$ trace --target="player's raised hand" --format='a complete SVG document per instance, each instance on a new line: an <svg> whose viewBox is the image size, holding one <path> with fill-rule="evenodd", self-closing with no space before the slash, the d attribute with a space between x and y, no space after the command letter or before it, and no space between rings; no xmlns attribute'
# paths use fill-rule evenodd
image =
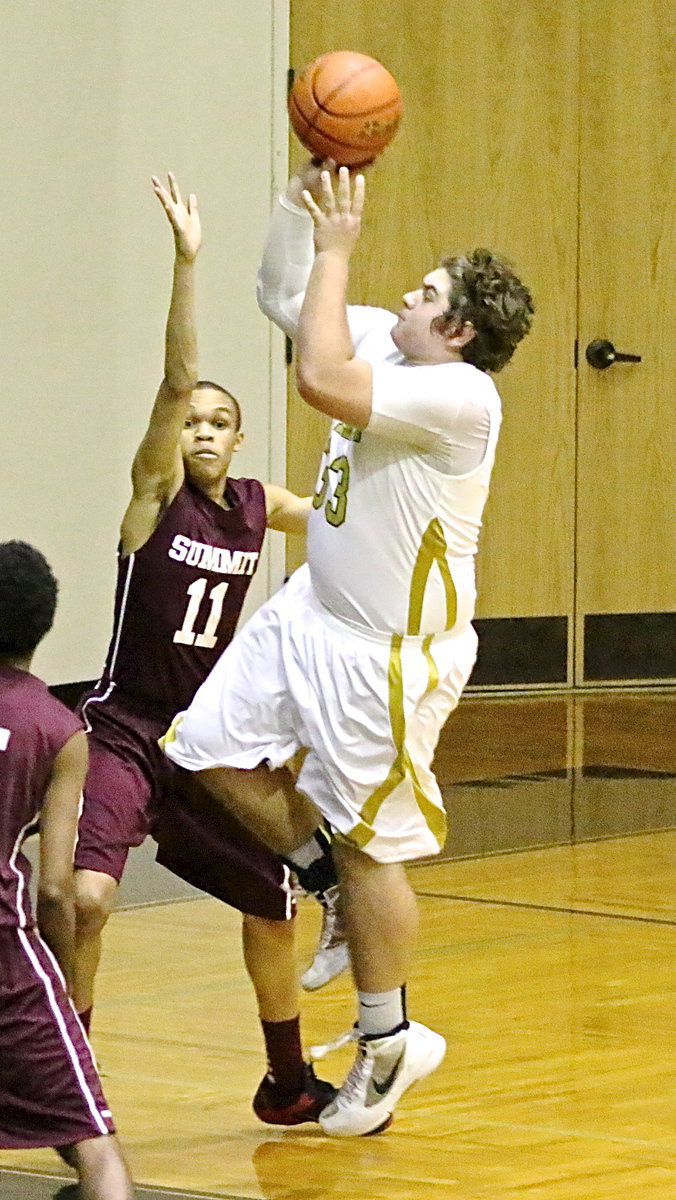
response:
<svg viewBox="0 0 676 1200"><path fill-rule="evenodd" d="M152 177L153 190L160 201L171 224L174 235L177 254L189 261L194 260L201 245L202 236L196 196L191 193L188 197L187 204L183 201L173 173L168 172L168 187L164 187L157 177Z"/></svg>
<svg viewBox="0 0 676 1200"><path fill-rule="evenodd" d="M335 189L330 171L321 170L321 196L318 204L308 188L303 191L302 199L313 220L315 248L317 252L333 250L349 258L360 234L365 191L365 183L363 174L357 174L353 180L347 167L342 166L339 170Z"/></svg>

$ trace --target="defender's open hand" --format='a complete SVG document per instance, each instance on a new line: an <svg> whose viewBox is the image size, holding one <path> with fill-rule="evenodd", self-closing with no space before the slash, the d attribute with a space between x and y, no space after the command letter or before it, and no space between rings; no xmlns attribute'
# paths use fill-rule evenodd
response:
<svg viewBox="0 0 676 1200"><path fill-rule="evenodd" d="M189 261L193 261L199 250L202 238L196 196L190 193L186 205L182 200L174 175L168 172L168 189L163 186L157 177L152 176L152 187L166 213L173 230L176 246L176 254Z"/></svg>

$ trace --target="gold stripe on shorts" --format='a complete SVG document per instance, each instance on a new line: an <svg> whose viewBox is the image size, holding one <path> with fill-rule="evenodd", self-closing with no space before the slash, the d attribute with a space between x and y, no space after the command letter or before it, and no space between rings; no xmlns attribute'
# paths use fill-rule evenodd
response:
<svg viewBox="0 0 676 1200"><path fill-rule="evenodd" d="M431 651L431 644L434 635L429 635L424 638L422 649L428 665L428 681L427 694L435 689L439 681L439 672Z"/></svg>
<svg viewBox="0 0 676 1200"><path fill-rule="evenodd" d="M402 635L392 635L388 670L388 704L392 736L396 752L395 759L385 780L372 792L363 805L360 812L361 819L347 834L348 839L363 849L376 834L373 824L383 803L406 777L410 777L415 799L426 823L441 848L445 840L447 824L445 811L432 804L419 782L405 742L406 732L403 698L403 680L401 656ZM438 685L439 674L431 652L431 635L423 640L422 651L428 664L428 684L425 695Z"/></svg>

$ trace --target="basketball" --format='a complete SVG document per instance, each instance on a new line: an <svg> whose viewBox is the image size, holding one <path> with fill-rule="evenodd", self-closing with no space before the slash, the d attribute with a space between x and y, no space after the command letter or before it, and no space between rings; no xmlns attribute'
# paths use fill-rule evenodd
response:
<svg viewBox="0 0 676 1200"><path fill-rule="evenodd" d="M395 79L378 60L360 53L349 51L333 51L317 58L306 67L295 81L289 95L288 108L291 124L300 142L318 159L332 158L339 166L358 167L372 162L391 141L397 129L403 110L402 98Z"/></svg>

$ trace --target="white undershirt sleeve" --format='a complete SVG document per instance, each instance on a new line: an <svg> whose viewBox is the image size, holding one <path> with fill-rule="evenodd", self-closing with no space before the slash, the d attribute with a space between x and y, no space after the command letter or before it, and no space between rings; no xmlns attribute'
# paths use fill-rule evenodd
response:
<svg viewBox="0 0 676 1200"><path fill-rule="evenodd" d="M301 306L314 259L313 232L312 218L306 210L297 208L282 196L273 210L257 279L257 300L263 313L293 339L296 335Z"/></svg>
<svg viewBox="0 0 676 1200"><path fill-rule="evenodd" d="M296 338L301 307L314 260L313 223L308 212L295 206L284 196L280 196L272 213L257 279L257 298L260 310L292 339ZM355 349L372 329L375 321L389 327L395 319L393 314L359 306L347 306L348 322Z"/></svg>

